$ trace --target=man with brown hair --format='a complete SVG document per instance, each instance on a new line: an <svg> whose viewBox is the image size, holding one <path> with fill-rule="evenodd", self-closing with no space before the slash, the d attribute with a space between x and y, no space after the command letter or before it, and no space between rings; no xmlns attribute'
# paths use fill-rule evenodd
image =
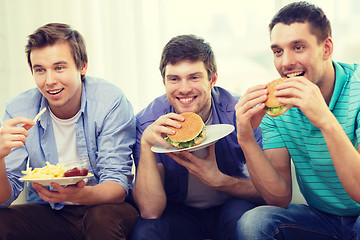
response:
<svg viewBox="0 0 360 240"><path fill-rule="evenodd" d="M53 23L42 26L29 36L26 50L28 62L36 83L37 87L20 94L7 103L0 134L0 239L125 239L138 217L136 210L129 204L124 201L133 177L131 172L132 160L132 147L135 142L135 119L131 105L120 89L104 80L86 76L88 64L86 49L83 37L79 33L66 24ZM46 167L46 163L67 165L68 161L78 162L82 159L88 159L89 172L94 175L87 182L81 181L74 185L62 186L53 182L49 188L36 183L30 184L26 204L10 205L24 189L24 183L19 180L27 165L33 168ZM44 108L48 109L36 123L32 120L39 111Z"/></svg>
<svg viewBox="0 0 360 240"><path fill-rule="evenodd" d="M260 85L249 88L236 106L237 118L239 129L238 139L247 159L248 169L256 187L264 199L270 206L261 206L246 212L238 222L238 239L264 240L271 239L315 239L357 239L360 235L360 156L359 152L360 132L360 69L358 64L350 64L340 63L332 60L334 45L332 40L330 23L322 9L308 2L295 2L282 7L269 24L271 46L275 66L281 77L286 77L285 81L277 87L275 95L281 104L288 104L294 107L276 118L265 115L264 108L268 92L265 85ZM301 192L309 205L297 204L290 204L292 196L292 181L296 177ZM264 150L258 148L251 130L261 124L263 135ZM296 176L291 173L291 160L294 164Z"/></svg>
<svg viewBox="0 0 360 240"><path fill-rule="evenodd" d="M201 117L205 125L220 124L226 124L235 125L235 112L234 107L240 97L222 88L215 86L218 77L214 53L208 43L203 39L193 35L180 35L171 39L164 47L160 64L160 70L166 93L156 99L137 115L137 141L134 151L134 158L137 168L136 177L133 192L134 199L140 211L142 217L135 226L132 236L133 240L144 239L186 239L190 240L210 238L214 239L231 240L235 238L236 221L246 211L253 208L262 200L248 176L245 158L237 142L236 130L207 148L192 152L184 151L177 155L170 153L155 154L150 148L158 142L166 144L162 134L173 134L173 130L169 126L179 128L179 121L183 120L180 114L186 112L194 112ZM261 129L255 129L256 142L261 146Z"/></svg>

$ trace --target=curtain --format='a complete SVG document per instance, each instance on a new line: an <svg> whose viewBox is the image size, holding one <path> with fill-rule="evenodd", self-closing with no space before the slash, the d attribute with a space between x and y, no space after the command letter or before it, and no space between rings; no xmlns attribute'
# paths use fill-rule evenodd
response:
<svg viewBox="0 0 360 240"><path fill-rule="evenodd" d="M284 5L293 1L283 0L221 0L85 0L0 0L0 112L3 113L6 101L20 93L35 86L24 52L27 36L37 28L49 22L60 22L69 24L83 35L86 41L89 60L88 75L104 78L120 87L131 102L136 113L146 106L151 100L165 92L158 66L163 46L173 37L180 34L194 34L204 38L212 47L215 52L219 76L217 84L237 93L242 93L250 86L260 83L265 83L278 76L272 62L272 55L269 45L269 35L267 27L273 15ZM360 62L360 34L355 24L360 21L360 3L356 0L331 1L317 0L312 2L322 7L332 23L335 48L334 59L339 61Z"/></svg>
<svg viewBox="0 0 360 240"><path fill-rule="evenodd" d="M120 87L132 104L137 112L144 104L163 92L161 77L158 71L158 62L160 58L161 46L159 39L158 27L151 29L151 35L146 35L147 25L159 26L156 11L148 16L143 14L144 10L156 9L157 1L151 0L152 6L145 5L147 1L117 0L64 0L60 1L50 0L0 0L0 93L0 110L3 114L6 101L29 88L36 87L27 62L24 49L28 35L34 32L36 28L51 22L60 22L69 24L83 35L86 42L89 62L88 75L104 78Z"/></svg>

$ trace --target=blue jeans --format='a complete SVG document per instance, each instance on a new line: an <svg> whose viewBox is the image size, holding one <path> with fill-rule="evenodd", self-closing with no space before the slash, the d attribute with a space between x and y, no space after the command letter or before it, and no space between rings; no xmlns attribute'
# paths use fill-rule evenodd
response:
<svg viewBox="0 0 360 240"><path fill-rule="evenodd" d="M143 239L156 240L160 239L167 240L174 240L178 239L185 240L197 240L209 238L223 240L231 240L235 239L236 229L236 222L243 214L245 212L257 206L256 204L245 200L233 198L229 200L223 205L205 209L199 209L186 206L182 204L173 205L168 204L161 218L155 219L144 219L140 218L133 229L130 239L133 240L145 240Z"/></svg>
<svg viewBox="0 0 360 240"><path fill-rule="evenodd" d="M358 239L360 231L360 216L347 216L343 217L323 212L309 206L290 204L287 209L273 206L261 206L251 210L244 214L237 224L237 240L258 240L277 239L302 240L306 239L321 240L337 239L348 240Z"/></svg>

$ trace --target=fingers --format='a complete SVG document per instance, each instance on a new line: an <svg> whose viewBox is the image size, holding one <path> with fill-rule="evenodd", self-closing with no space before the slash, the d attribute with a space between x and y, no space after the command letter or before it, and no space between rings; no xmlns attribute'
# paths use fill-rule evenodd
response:
<svg viewBox="0 0 360 240"><path fill-rule="evenodd" d="M309 80L304 77L300 76L301 77L297 77L286 79L285 82L278 86L277 90L274 94L278 99L280 103L285 104L294 105L292 106L300 107L308 102L313 102L314 104L318 100L310 100L318 97L321 102L323 98L318 86Z"/></svg>
<svg viewBox="0 0 360 240"><path fill-rule="evenodd" d="M268 90L266 89L266 85L260 85L249 88L243 96L239 100L235 107L236 114L237 124L241 124L244 128L244 124L248 126L249 122L255 122L251 124L256 127L258 121L262 121L261 120L265 113L263 110L265 106L265 103L267 99Z"/></svg>
<svg viewBox="0 0 360 240"><path fill-rule="evenodd" d="M79 193L86 185L83 179L76 184L67 186L62 186L56 183L51 183L51 187L52 187L57 191L51 191L41 185L37 183L32 184L33 188L37 191L41 199L42 199L47 202L51 202L55 203L67 201L71 201L77 193Z"/></svg>
<svg viewBox="0 0 360 240"><path fill-rule="evenodd" d="M1 126L1 130L0 133L3 134L20 134L25 136L26 138L28 135L28 131L26 131L36 124L33 120L27 118L21 117L17 117L19 118L10 119L3 122ZM22 124L22 126L18 126L21 124Z"/></svg>
<svg viewBox="0 0 360 240"><path fill-rule="evenodd" d="M175 134L176 130L174 129L178 129L181 128L181 124L178 122L184 121L184 117L178 114L174 113L169 113L158 118L157 120L147 127L142 136L142 141L146 143L150 146L152 146L157 142L169 147L173 145L171 145L165 141L164 137L167 135L171 135Z"/></svg>
<svg viewBox="0 0 360 240"><path fill-rule="evenodd" d="M2 123L2 127L14 127L21 124L24 126L26 126L26 131L37 123L35 122L31 119L23 117L18 117L16 118L10 119L5 121Z"/></svg>
<svg viewBox="0 0 360 240"><path fill-rule="evenodd" d="M208 149L209 149L208 153L208 157L212 155L215 156L215 144L211 144L213 145L210 145Z"/></svg>
<svg viewBox="0 0 360 240"><path fill-rule="evenodd" d="M248 89L245 94L241 97L235 107L235 110L241 114L244 114L250 110L254 109L256 107L263 108L264 104L263 103L267 100L267 96L268 90L267 90L265 85L259 85Z"/></svg>
<svg viewBox="0 0 360 240"><path fill-rule="evenodd" d="M166 155L173 159L179 164L183 166L189 170L187 171L190 171L191 163L190 157L191 159L193 155L187 151L181 151L181 152L177 154L171 153L166 153Z"/></svg>
<svg viewBox="0 0 360 240"><path fill-rule="evenodd" d="M21 147L25 144L27 136L29 135L27 129L33 126L35 123L30 119L19 117L20 118L16 118L4 121L1 126L0 137L0 157L4 157L8 155L12 148ZM25 124L26 125L25 129L23 126L17 126L21 124Z"/></svg>

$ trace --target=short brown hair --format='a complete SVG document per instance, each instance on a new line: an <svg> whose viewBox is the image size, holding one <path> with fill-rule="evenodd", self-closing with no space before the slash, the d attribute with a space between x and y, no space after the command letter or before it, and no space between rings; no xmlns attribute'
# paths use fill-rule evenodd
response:
<svg viewBox="0 0 360 240"><path fill-rule="evenodd" d="M165 46L162 53L159 69L164 80L165 78L165 69L168 64L175 64L181 61L187 60L192 62L201 61L203 62L206 68L208 74L209 80L216 74L217 68L214 54L211 46L207 43L201 38L194 35L180 35L171 39Z"/></svg>
<svg viewBox="0 0 360 240"><path fill-rule="evenodd" d="M281 23L288 25L293 24L291 23L299 22L303 23L307 22L311 25L310 32L316 36L319 43L323 41L328 37L331 37L331 26L330 22L326 16L322 9L314 5L304 1L300 2L294 2L287 5L280 9L276 15L274 16L269 25L269 29L270 33L276 24Z"/></svg>
<svg viewBox="0 0 360 240"><path fill-rule="evenodd" d="M32 64L30 58L30 54L32 49L39 48L55 44L62 41L66 41L69 43L72 53L74 61L78 70L79 70L88 62L86 48L84 39L81 34L77 31L72 29L69 25L60 23L49 23L39 28L32 34L28 36L28 40L25 49L29 66L33 73ZM84 79L85 75L80 78Z"/></svg>

